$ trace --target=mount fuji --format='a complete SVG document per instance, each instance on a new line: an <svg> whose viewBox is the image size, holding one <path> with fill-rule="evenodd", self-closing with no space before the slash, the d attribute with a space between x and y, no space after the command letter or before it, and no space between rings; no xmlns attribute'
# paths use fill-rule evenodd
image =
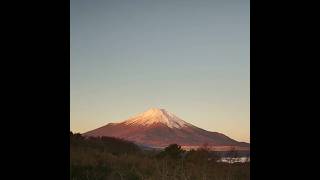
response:
<svg viewBox="0 0 320 180"><path fill-rule="evenodd" d="M205 144L212 149L220 150L222 151L230 149L232 147L241 150L250 150L250 144L248 143L236 141L221 133L208 131L195 126L185 121L164 109L152 108L145 112L119 123L110 123L102 127L90 131L83 134L85 136L106 136L115 137L131 141L141 145L156 148L162 148L174 143L180 145L185 149L198 147Z"/></svg>

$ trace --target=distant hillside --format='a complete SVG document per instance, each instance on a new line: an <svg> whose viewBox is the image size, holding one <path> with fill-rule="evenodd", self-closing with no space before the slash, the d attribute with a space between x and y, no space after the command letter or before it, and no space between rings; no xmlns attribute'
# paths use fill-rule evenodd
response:
<svg viewBox="0 0 320 180"><path fill-rule="evenodd" d="M74 134L70 131L70 147L72 150L75 149L89 149L104 152L108 152L115 155L119 154L130 153L138 153L141 151L139 147L135 144L129 141L117 138L111 137L84 137L80 134Z"/></svg>
<svg viewBox="0 0 320 180"><path fill-rule="evenodd" d="M74 134L70 132L70 180L86 180L90 179L97 180L141 180L145 179L152 180L182 180L205 179L238 180L246 180L250 179L250 162L229 164L224 162L218 162L220 153L210 152L204 148L196 150L184 151L178 144L173 144L161 150L155 150L143 148L143 150L133 143L120 139L108 137L84 137L79 134ZM230 157L234 157L238 154L230 153Z"/></svg>

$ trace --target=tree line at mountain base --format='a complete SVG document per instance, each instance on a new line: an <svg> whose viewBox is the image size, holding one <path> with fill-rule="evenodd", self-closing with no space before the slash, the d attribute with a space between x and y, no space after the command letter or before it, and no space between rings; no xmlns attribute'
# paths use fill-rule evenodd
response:
<svg viewBox="0 0 320 180"><path fill-rule="evenodd" d="M171 145L161 151L150 151L142 150L135 144L125 140L109 137L99 137L95 138L91 137L87 138L80 135L70 132L70 180L250 180L250 162L240 163L227 163L217 162L219 155L209 151L205 146L196 150L186 151L182 150L180 146L176 144ZM236 156L236 152L232 151L230 154Z"/></svg>

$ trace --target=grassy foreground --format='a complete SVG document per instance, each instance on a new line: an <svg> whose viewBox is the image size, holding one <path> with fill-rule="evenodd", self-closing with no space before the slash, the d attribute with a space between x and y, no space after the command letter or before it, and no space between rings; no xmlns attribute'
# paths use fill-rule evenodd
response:
<svg viewBox="0 0 320 180"><path fill-rule="evenodd" d="M250 180L250 163L219 163L215 161L219 158L216 154L211 153L205 148L185 152L177 145L171 145L161 152L141 150L138 146L130 142L110 137L94 138L85 138L78 134L70 133L70 180Z"/></svg>

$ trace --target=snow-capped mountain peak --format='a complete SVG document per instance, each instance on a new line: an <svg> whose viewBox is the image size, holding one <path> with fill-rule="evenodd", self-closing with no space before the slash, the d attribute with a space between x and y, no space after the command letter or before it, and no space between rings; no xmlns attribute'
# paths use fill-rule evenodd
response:
<svg viewBox="0 0 320 180"><path fill-rule="evenodd" d="M138 125L149 126L156 123L161 123L166 125L170 128L180 128L188 126L189 124L173 114L169 112L164 109L154 108L152 108L142 113L135 117L129 119L123 122L124 124L129 125Z"/></svg>
<svg viewBox="0 0 320 180"><path fill-rule="evenodd" d="M221 133L207 131L184 121L178 117L164 109L152 108L147 111L119 123L111 123L93 130L84 133L85 136L97 136L99 137L104 136L115 137L128 140L139 144L154 147L165 147L171 144L178 144L182 146L193 147L205 144L212 146L220 146L224 148L230 146L234 146L243 147L250 150L250 145L247 143L242 143L232 139Z"/></svg>

